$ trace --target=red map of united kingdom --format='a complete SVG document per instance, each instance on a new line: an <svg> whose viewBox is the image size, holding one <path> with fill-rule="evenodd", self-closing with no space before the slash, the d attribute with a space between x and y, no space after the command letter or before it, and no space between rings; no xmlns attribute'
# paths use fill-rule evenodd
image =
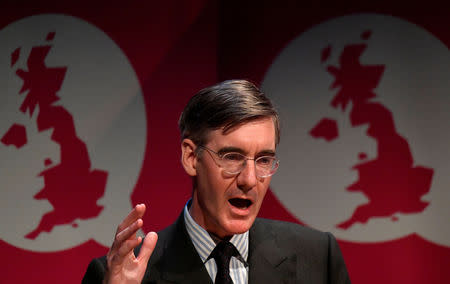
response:
<svg viewBox="0 0 450 284"><path fill-rule="evenodd" d="M34 111L38 111L36 123L39 132L52 130L51 140L58 144L60 148L60 163L55 165L49 158L42 162L47 166L52 166L38 174L44 179L44 186L33 198L38 199L47 199L54 209L43 215L38 226L24 237L35 240L43 232L51 232L55 225L70 224L77 219L88 219L98 216L104 207L97 205L97 200L104 195L107 178L107 172L91 168L91 163L86 144L78 137L72 114L63 107L55 104L60 100L56 93L61 89L68 67L47 67L44 61L52 48L51 44L33 47L27 60L27 70L19 69L15 73L24 81L19 95L28 91L19 110L26 115L28 111L31 118ZM6 146L15 146L19 149L27 144L26 128L19 124L13 124L0 140ZM15 65L20 56L20 47L11 54L11 68ZM49 33L46 40L52 41L56 33Z"/></svg>
<svg viewBox="0 0 450 284"><path fill-rule="evenodd" d="M349 113L351 126L355 127L364 125L368 127L367 135L375 140L377 145L377 155L374 159L365 161L366 155L362 152L359 157L361 162L351 168L358 172L358 180L347 187L347 191L362 192L368 199L368 203L362 204L357 207L350 218L336 225L339 228L346 230L358 222L365 224L370 218L381 217L391 217L396 221L395 213L411 214L421 212L428 206L428 202L422 201L421 197L429 192L434 170L426 167L415 165L408 141L397 132L392 112L382 104L373 100L378 95L373 91L378 85L385 69L385 65L362 65L359 58L367 48L367 44L352 44L345 46L339 58L339 66L328 66L327 70L334 78L331 89L339 88L330 105L334 108L340 108L343 112L351 105ZM338 138L337 122L329 118L323 118L310 132L311 136L331 141ZM326 62L332 51L331 45L322 51L322 62ZM361 35L364 40L370 39L371 31L366 31Z"/></svg>

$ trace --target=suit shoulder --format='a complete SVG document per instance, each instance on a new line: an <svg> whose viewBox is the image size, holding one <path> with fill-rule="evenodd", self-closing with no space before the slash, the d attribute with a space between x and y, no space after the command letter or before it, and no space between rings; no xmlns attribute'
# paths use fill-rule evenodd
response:
<svg viewBox="0 0 450 284"><path fill-rule="evenodd" d="M315 229L291 222L275 220L260 218L256 218L254 225L258 232L264 234L272 235L281 242L288 241L288 243L297 242L301 242L302 244L309 243L319 243L328 242L331 234L320 231Z"/></svg>
<svg viewBox="0 0 450 284"><path fill-rule="evenodd" d="M263 219L257 218L251 229L249 237L249 244L251 259L254 263L259 263L259 259L272 259L268 262L277 263L281 259L285 259L284 263L286 268L288 266L292 274L300 277L304 277L305 283L350 283L344 261L341 254L339 247L335 239L331 234L290 222ZM285 274L290 275L287 271Z"/></svg>
<svg viewBox="0 0 450 284"><path fill-rule="evenodd" d="M176 225L172 224L162 230L157 232L158 238L155 248L150 259L150 264L157 262L164 253L165 247L167 247L167 243L176 235L175 232L175 226ZM135 255L138 255L140 251L142 244L142 243L137 247L136 247L134 251Z"/></svg>
<svg viewBox="0 0 450 284"><path fill-rule="evenodd" d="M89 264L81 283L83 284L94 283L102 283L103 278L106 270L107 268L106 258L107 257L103 256L102 257L93 259Z"/></svg>

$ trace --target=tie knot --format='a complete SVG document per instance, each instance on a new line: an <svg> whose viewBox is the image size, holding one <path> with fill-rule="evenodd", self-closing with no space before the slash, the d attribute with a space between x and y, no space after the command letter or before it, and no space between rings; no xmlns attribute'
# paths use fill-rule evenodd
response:
<svg viewBox="0 0 450 284"><path fill-rule="evenodd" d="M236 257L239 256L239 253L234 245L228 241L220 241L216 246L212 252L209 258L213 258L216 262L218 271L217 272L215 283L218 284L229 283L233 283L229 274L229 266L231 257L234 256Z"/></svg>
<svg viewBox="0 0 450 284"><path fill-rule="evenodd" d="M230 260L232 256L236 256L240 255L236 248L231 242L227 241L220 241L216 246L212 252L210 257L214 258L217 262L229 263Z"/></svg>

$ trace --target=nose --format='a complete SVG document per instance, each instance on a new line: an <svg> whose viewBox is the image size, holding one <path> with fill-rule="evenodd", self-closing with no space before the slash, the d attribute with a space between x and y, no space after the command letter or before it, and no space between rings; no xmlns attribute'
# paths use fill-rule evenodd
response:
<svg viewBox="0 0 450 284"><path fill-rule="evenodd" d="M247 160L245 164L244 169L238 174L237 179L237 185L241 190L245 191L245 192L250 190L257 185L257 178L254 160Z"/></svg>

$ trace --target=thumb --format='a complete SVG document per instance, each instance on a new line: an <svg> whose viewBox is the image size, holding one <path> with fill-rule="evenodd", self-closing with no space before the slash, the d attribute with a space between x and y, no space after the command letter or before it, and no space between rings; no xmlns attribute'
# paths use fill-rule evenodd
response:
<svg viewBox="0 0 450 284"><path fill-rule="evenodd" d="M154 232L149 232L145 237L139 254L137 258L139 262L143 262L147 264L151 256L156 245L158 239L158 235Z"/></svg>

